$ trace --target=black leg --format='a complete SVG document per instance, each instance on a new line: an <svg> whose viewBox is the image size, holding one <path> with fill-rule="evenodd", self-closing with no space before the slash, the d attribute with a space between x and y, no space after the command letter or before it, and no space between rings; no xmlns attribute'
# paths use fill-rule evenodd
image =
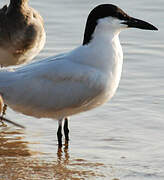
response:
<svg viewBox="0 0 164 180"><path fill-rule="evenodd" d="M68 118L65 118L64 127L65 141L67 145L69 140L69 135L68 122Z"/></svg>
<svg viewBox="0 0 164 180"><path fill-rule="evenodd" d="M0 127L5 127L8 126L4 123L4 119L3 119L6 114L7 106L6 104L3 105L2 114L0 120L1 124Z"/></svg>
<svg viewBox="0 0 164 180"><path fill-rule="evenodd" d="M62 121L59 121L58 132L57 130L58 143L59 148L62 147Z"/></svg>
<svg viewBox="0 0 164 180"><path fill-rule="evenodd" d="M7 106L8 105L4 104L2 112L2 116L3 118L6 114Z"/></svg>

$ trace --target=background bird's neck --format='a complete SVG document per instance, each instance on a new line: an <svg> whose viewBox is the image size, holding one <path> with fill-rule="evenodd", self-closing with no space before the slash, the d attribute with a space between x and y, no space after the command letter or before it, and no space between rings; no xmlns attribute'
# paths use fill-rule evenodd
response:
<svg viewBox="0 0 164 180"><path fill-rule="evenodd" d="M19 8L24 7L28 5L28 0L10 0L10 4L9 7L15 8Z"/></svg>

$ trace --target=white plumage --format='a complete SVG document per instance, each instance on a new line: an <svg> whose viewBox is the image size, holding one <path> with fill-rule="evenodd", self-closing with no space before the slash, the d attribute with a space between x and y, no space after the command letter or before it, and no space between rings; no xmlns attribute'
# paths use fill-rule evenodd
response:
<svg viewBox="0 0 164 180"><path fill-rule="evenodd" d="M61 131L62 127L62 120L65 119L64 130L66 141L67 143L69 139L68 120L66 117L75 114L92 109L106 102L114 95L119 83L122 69L123 57L122 49L118 37L121 30L130 27L137 27L142 29L157 30L157 28L146 22L130 17L119 8L113 5L107 4L98 6L92 10L88 17L85 30L83 45L68 53L62 54L55 57L52 57L18 68L11 72L8 71L4 72L0 71L0 92L3 97L5 103L15 110L24 114L40 118L43 117L51 118L59 120L58 137L59 147L62 147L62 135Z"/></svg>
<svg viewBox="0 0 164 180"><path fill-rule="evenodd" d="M45 59L16 69L12 71L0 72L0 92L4 99L5 103L15 110L27 115L38 117L45 117L57 119L91 109L92 108L100 105L112 97L118 85L121 73L122 61L122 52L120 44L119 45L118 34L114 34L110 36L102 31L102 36L100 40L96 39L99 43L93 41L90 45L82 46L68 53Z"/></svg>

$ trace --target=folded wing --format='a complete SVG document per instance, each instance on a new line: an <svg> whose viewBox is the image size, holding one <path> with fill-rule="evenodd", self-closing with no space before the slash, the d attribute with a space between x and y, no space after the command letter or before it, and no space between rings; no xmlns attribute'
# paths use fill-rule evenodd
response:
<svg viewBox="0 0 164 180"><path fill-rule="evenodd" d="M104 79L102 73L95 69L88 66L82 65L77 64L65 59L65 56L57 60L49 59L42 61L38 63L34 63L28 66L21 68L17 69L13 72L0 72L0 92L3 94L4 100L12 108L25 114L31 115L39 117L45 116L45 118L49 114L56 113L65 109L72 109L84 106L101 93L103 87Z"/></svg>

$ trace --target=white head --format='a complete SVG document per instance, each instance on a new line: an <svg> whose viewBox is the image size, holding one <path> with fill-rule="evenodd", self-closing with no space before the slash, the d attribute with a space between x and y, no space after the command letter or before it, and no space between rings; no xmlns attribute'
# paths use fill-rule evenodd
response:
<svg viewBox="0 0 164 180"><path fill-rule="evenodd" d="M129 28L131 27L143 29L152 30L157 30L157 28L149 23L146 22L129 16L122 10L116 6L111 4L103 4L94 8L90 13L87 20L84 36L83 45L85 45L89 43L92 40L95 30L98 31L106 31L111 32L118 33L123 29Z"/></svg>

